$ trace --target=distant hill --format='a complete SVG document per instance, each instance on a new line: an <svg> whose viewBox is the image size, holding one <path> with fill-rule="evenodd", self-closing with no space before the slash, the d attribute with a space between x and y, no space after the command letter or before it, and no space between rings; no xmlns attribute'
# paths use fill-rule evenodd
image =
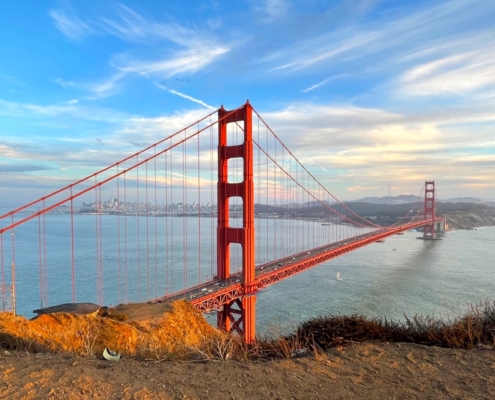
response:
<svg viewBox="0 0 495 400"><path fill-rule="evenodd" d="M458 198L453 198L441 200L443 202L460 203L458 202L466 203L483 204L483 202L481 199L472 197L460 197Z"/></svg>
<svg viewBox="0 0 495 400"><path fill-rule="evenodd" d="M370 197L362 198L348 203L360 203L383 204L400 204L415 203L417 199L417 196L411 195L400 195L398 196ZM487 200L483 200L479 198L471 197L457 197L459 198L441 199L437 201L444 203L459 203L480 204L495 207L495 201Z"/></svg>
<svg viewBox="0 0 495 400"><path fill-rule="evenodd" d="M400 195L396 196L372 197L368 197L361 199L356 200L352 202L361 203L384 204L398 204L411 203L415 203L418 197L413 195Z"/></svg>
<svg viewBox="0 0 495 400"><path fill-rule="evenodd" d="M481 204L489 206L495 207L495 201L491 200L484 200L479 198L469 197L461 197L459 198L452 198L444 200L441 200L441 202L448 203L464 203Z"/></svg>

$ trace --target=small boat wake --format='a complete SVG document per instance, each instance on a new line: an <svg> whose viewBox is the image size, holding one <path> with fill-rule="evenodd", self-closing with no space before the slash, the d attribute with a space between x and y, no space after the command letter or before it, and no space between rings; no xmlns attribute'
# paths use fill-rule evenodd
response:
<svg viewBox="0 0 495 400"><path fill-rule="evenodd" d="M336 277L338 281L343 281L343 278L341 278L340 272L337 272L337 273Z"/></svg>

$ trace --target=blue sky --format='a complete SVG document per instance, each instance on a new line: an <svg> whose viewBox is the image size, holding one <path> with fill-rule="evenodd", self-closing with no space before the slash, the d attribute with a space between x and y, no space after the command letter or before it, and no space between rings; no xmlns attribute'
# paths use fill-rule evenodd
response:
<svg viewBox="0 0 495 400"><path fill-rule="evenodd" d="M459 0L441 1L378 1L374 0L304 1L275 0L150 2L134 1L67 1L21 2L9 0L2 4L0 27L0 204L31 200L139 150L143 140L149 143L177 130L223 104L227 109L237 107L248 99L290 149L341 200L389 194L417 194L426 179L436 180L440 198L467 196L495 199L495 2Z"/></svg>

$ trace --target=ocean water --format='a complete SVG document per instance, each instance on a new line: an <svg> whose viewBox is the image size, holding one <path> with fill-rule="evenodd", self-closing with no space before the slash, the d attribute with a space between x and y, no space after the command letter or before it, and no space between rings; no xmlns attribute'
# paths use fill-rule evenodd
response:
<svg viewBox="0 0 495 400"><path fill-rule="evenodd" d="M302 321L321 315L340 315L361 314L367 316L380 316L402 321L405 315L434 315L444 317L454 317L467 310L469 305L489 300L495 300L495 227L447 232L439 241L417 240L419 232L407 231L403 236L391 236L383 243L375 243L330 261L275 285L259 295L257 300L258 326L260 332L272 334L287 333ZM335 276L339 270L344 281L338 281Z"/></svg>
<svg viewBox="0 0 495 400"><path fill-rule="evenodd" d="M257 334L277 335L290 332L301 322L318 315L339 314L359 314L397 319L418 314L427 315L454 316L465 311L468 305L489 299L495 299L495 227L466 231L447 232L439 241L417 240L418 232L408 231L403 235L390 237L383 243L375 243L330 261L269 287L257 295ZM125 221L127 238L124 242L123 220L113 216L102 216L102 252L104 305L140 301L173 292L210 279L214 275L216 219L202 218L200 229L197 218L173 218L155 219L128 217ZM47 297L50 306L72 300L72 285L70 219L69 215L47 215L46 226L40 226L37 220L15 229L17 309L21 315L32 316L32 310L43 306L40 296L40 239L40 227L45 228L47 253ZM343 229L323 228L320 223L301 221L283 221L285 235L278 234L275 247L265 245L274 237L274 220L257 220L265 229L259 229L257 239L257 262L263 262L265 258L282 257L292 247L311 248L312 244L334 241ZM95 215L75 215L76 299L80 302L97 302L97 276L95 272ZM10 262L11 235L4 234L2 239L4 278L8 284L10 277ZM320 235L312 241L295 242L290 232L312 232L313 225ZM240 263L239 255L233 250L232 260L234 272ZM183 243L184 231L187 232L187 247ZM189 265L186 276L182 273L184 265ZM341 274L343 281L336 280L337 271ZM185 250L187 254L186 260L180 257ZM151 239L145 243L146 231ZM124 245L128 248L124 259ZM137 240L137 231L143 235Z"/></svg>

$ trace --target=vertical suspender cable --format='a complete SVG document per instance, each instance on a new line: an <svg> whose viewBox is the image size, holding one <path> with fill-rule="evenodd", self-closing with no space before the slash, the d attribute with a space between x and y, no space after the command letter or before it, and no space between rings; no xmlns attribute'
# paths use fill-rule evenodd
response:
<svg viewBox="0 0 495 400"><path fill-rule="evenodd" d="M74 239L74 211L72 193L72 187L71 185L70 192L70 199L71 197L70 203L71 225L71 260L72 282L72 302L75 303L76 301L76 288L75 265L75 251L74 244L75 246Z"/></svg>
<svg viewBox="0 0 495 400"><path fill-rule="evenodd" d="M170 289L170 293L174 293L174 271L175 267L174 252L175 237L174 236L174 219L170 217L170 257L172 261L170 272L170 278L171 282ZM173 180L174 174L173 176L174 168L173 159L174 157L173 150L171 150L170 153L170 204L173 205L173 200L174 184ZM177 209L173 211L177 213Z"/></svg>
<svg viewBox="0 0 495 400"><path fill-rule="evenodd" d="M150 290L149 267L149 208L148 185L148 161L145 164L145 210L146 232L146 300L150 300Z"/></svg>
<svg viewBox="0 0 495 400"><path fill-rule="evenodd" d="M164 152L164 165L165 187L165 206L164 204L165 210L165 249L166 255L165 253L166 267L165 292L165 296L168 296L169 274L170 261L169 242L169 228L168 230L170 215L170 209L168 195L168 188L169 182L168 171L167 156L168 152Z"/></svg>
<svg viewBox="0 0 495 400"><path fill-rule="evenodd" d="M120 185L119 163L117 163L117 175L118 173L117 182L117 247L118 255L117 253L118 261L118 303L122 303L121 287L123 283L122 281L121 256L121 229L120 220L121 208ZM113 209L115 206L115 200L112 207Z"/></svg>
<svg viewBox="0 0 495 400"><path fill-rule="evenodd" d="M279 234L280 225L277 216L278 216L277 209L277 198L279 194L278 191L278 169L274 161L273 163L273 181L274 179L273 190L274 217L274 253L276 259L280 258L280 251L278 243L280 239L280 232ZM274 137L274 144L273 149L274 159L276 160L277 155L276 140Z"/></svg>
<svg viewBox="0 0 495 400"><path fill-rule="evenodd" d="M141 282L140 259L140 212L141 208L139 192L139 165L137 165L136 172L136 185L137 207L137 211L136 209L137 215L136 214L137 222L137 283L138 301L141 301L141 286L140 282ZM139 157L140 156L136 155L136 164L140 163L139 162Z"/></svg>
<svg viewBox="0 0 495 400"><path fill-rule="evenodd" d="M211 240L210 245L210 272L211 276L214 276L214 260L216 259L214 251L215 247L216 248L214 240L217 237L214 233L214 217L213 219L214 211L213 213L214 205L214 173L213 150L213 126L211 126L211 115L210 118L210 150L209 148L210 156L210 211L210 236Z"/></svg>
<svg viewBox="0 0 495 400"><path fill-rule="evenodd" d="M43 267L43 271L44 291L43 290L44 295L43 302L44 306L48 306L48 285L47 262L47 256L46 233L46 213L43 213L42 221L43 229L43 256L44 260ZM43 199L43 209L45 209L45 202Z"/></svg>
<svg viewBox="0 0 495 400"><path fill-rule="evenodd" d="M128 295L128 264L127 231L127 225L128 205L127 201L126 180L126 173L123 177L124 183L124 269L125 267L124 276L124 282L125 282L124 286L125 292L124 299L127 304L129 298Z"/></svg>
<svg viewBox="0 0 495 400"><path fill-rule="evenodd" d="M268 251L269 247L269 242L268 215L269 207L268 194L269 190L268 165L268 157L264 157L266 158L266 181L265 185L266 189L266 212L265 216L266 222L266 233L265 231L266 239L266 259L272 261L269 257ZM266 129L266 151L268 151L268 129Z"/></svg>
<svg viewBox="0 0 495 400"><path fill-rule="evenodd" d="M1 260L0 258L1 272L1 277L2 305L2 311L6 311L6 297L5 293L6 289L5 282L5 275L4 254L4 239L3 234L4 233L0 234L0 254ZM40 270L40 275L41 275L41 268ZM41 276L40 276L40 280L41 280Z"/></svg>
<svg viewBox="0 0 495 400"><path fill-rule="evenodd" d="M197 187L198 203L198 285L201 281L201 192L200 169L200 134L197 137L197 167L198 179L197 183L198 189ZM198 132L199 130L199 122L198 124Z"/></svg>
<svg viewBox="0 0 495 400"><path fill-rule="evenodd" d="M254 220L258 223L255 226L257 237L260 237L260 225L261 221L260 214L260 208L261 203L260 201L261 181L260 166L261 162L260 151L260 120L257 115L257 144L258 142L257 151L257 174L255 182L257 182L258 187L254 189L257 196L258 212L258 218ZM260 248L259 243L256 243L256 250L261 258L261 255L258 249ZM260 264L263 260L258 260Z"/></svg>
<svg viewBox="0 0 495 400"><path fill-rule="evenodd" d="M38 216L38 242L39 264L39 272L40 294L40 308L44 308L43 299L44 298L43 291L43 265L42 267L43 261L42 255L41 228L41 216ZM4 265L3 262L3 234L2 236L2 280L3 278ZM4 287L3 280L2 282L2 288Z"/></svg>
<svg viewBox="0 0 495 400"><path fill-rule="evenodd" d="M158 209L157 200L157 163L156 150L156 146L154 146L154 233L155 265L155 286L154 297L158 297L158 238L158 234L157 213Z"/></svg>
<svg viewBox="0 0 495 400"><path fill-rule="evenodd" d="M12 255L11 259L12 259L12 301L12 310L14 315L16 315L16 295L17 297L16 288L16 269L15 248L15 232L13 227L11 230L11 237ZM11 220L12 226L14 222L14 216L12 213Z"/></svg>
<svg viewBox="0 0 495 400"><path fill-rule="evenodd" d="M103 263L103 243L102 220L102 212L98 212L99 226L99 239L100 243L99 248L99 264L100 284L99 288L100 290L100 304L104 304L104 286ZM98 188L99 198L100 204L102 204L101 189L101 184Z"/></svg>
<svg viewBox="0 0 495 400"><path fill-rule="evenodd" d="M186 242L187 238L186 234L187 230L187 217L186 192L187 188L186 183L186 166L185 168L186 160L186 150L187 152L186 145L187 141L184 141L183 146L182 161L183 159L182 166L182 190L183 198L182 196L183 211L183 215L182 219L183 225L183 231L182 229L183 235L182 239L183 247L183 289L187 288L187 253Z"/></svg>
<svg viewBox="0 0 495 400"><path fill-rule="evenodd" d="M95 201L94 205L95 213L95 278L95 282L97 302L99 302L99 289L98 274L99 268L98 264L99 260L99 252L98 250L99 246L98 233L99 235L98 224L98 210L99 208L97 190L97 177L95 174L95 184L94 193Z"/></svg>

